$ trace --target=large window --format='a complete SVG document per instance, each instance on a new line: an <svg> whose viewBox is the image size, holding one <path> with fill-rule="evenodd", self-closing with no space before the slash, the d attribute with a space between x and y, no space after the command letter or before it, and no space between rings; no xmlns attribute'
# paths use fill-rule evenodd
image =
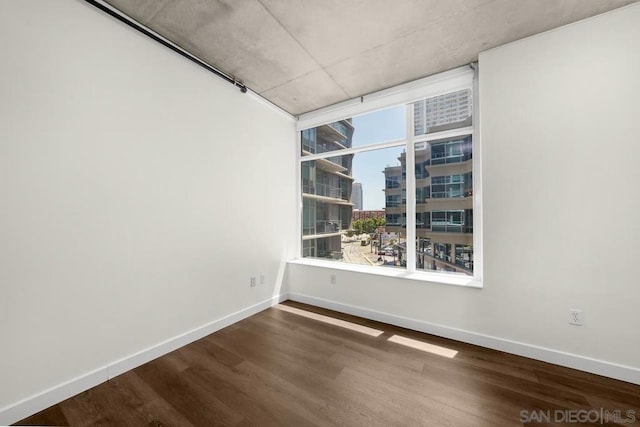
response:
<svg viewBox="0 0 640 427"><path fill-rule="evenodd" d="M458 80L449 91L443 89L442 81L433 95L424 97L370 113L351 116L301 129L301 193L302 204L301 257L306 258L321 258L343 263L416 271L436 271L469 276L474 275L474 178L473 101L472 78L468 75L465 85ZM352 188L354 181L362 185L363 212L354 210Z"/></svg>

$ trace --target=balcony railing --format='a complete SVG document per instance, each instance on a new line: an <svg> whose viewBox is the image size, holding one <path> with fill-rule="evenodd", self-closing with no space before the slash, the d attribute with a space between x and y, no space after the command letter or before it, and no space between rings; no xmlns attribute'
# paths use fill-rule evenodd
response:
<svg viewBox="0 0 640 427"><path fill-rule="evenodd" d="M339 147L337 147L333 144L327 143L317 143L316 146L316 153L322 153L326 152L335 151L339 149Z"/></svg>
<svg viewBox="0 0 640 427"><path fill-rule="evenodd" d="M473 233L473 226L451 223L443 222L439 222L441 221L436 222L432 220L431 228L433 232L440 232Z"/></svg>
<svg viewBox="0 0 640 427"><path fill-rule="evenodd" d="M436 251L436 254L432 257L438 260L444 261L450 263L451 263L451 256L443 252Z"/></svg>
<svg viewBox="0 0 640 427"><path fill-rule="evenodd" d="M348 130L347 126L342 123L338 122L335 122L328 125L346 137L348 137Z"/></svg>
<svg viewBox="0 0 640 427"><path fill-rule="evenodd" d="M388 227L397 227L406 228L406 223L394 222L386 222L385 226Z"/></svg>
<svg viewBox="0 0 640 427"><path fill-rule="evenodd" d="M324 184L316 183L315 186L315 194L326 197L337 198L341 198L342 194L342 190L341 188L328 185Z"/></svg>
<svg viewBox="0 0 640 427"><path fill-rule="evenodd" d="M303 150L311 153L315 153L316 148L316 144L309 141L302 140L302 146Z"/></svg>
<svg viewBox="0 0 640 427"><path fill-rule="evenodd" d="M348 162L346 157L344 156L335 156L333 157L329 157L325 159L344 168L348 168Z"/></svg>
<svg viewBox="0 0 640 427"><path fill-rule="evenodd" d="M432 165L444 164L453 163L457 163L469 160L472 158L472 153L449 154L445 153L432 153L431 160Z"/></svg>
<svg viewBox="0 0 640 427"><path fill-rule="evenodd" d="M315 234L319 234L332 233L340 232L342 228L342 220L322 220L320 221L316 221L316 229Z"/></svg>
<svg viewBox="0 0 640 427"><path fill-rule="evenodd" d="M312 226L303 226L303 235L307 236L310 235L322 234L337 233L342 230L342 220L320 220L315 222L315 228Z"/></svg>
<svg viewBox="0 0 640 427"><path fill-rule="evenodd" d="M472 197L473 193L472 189L465 189L464 191L460 190L451 190L442 192L436 191L432 191L431 197L435 199L442 198L461 198Z"/></svg>
<svg viewBox="0 0 640 427"><path fill-rule="evenodd" d="M340 260L344 257L341 251L319 251L317 257L318 258L326 258L336 260Z"/></svg>
<svg viewBox="0 0 640 427"><path fill-rule="evenodd" d="M456 255L455 261L455 265L461 267L470 271L473 271L473 259L464 259L462 256Z"/></svg>
<svg viewBox="0 0 640 427"><path fill-rule="evenodd" d="M425 261L422 268L427 268L427 260L432 259L447 264L452 267L461 269L465 270L470 273L473 273L473 261L464 261L456 259L453 263L451 255L437 254L434 256L428 253L424 253L424 259Z"/></svg>
<svg viewBox="0 0 640 427"><path fill-rule="evenodd" d="M325 184L309 182L303 182L303 194L310 194L339 199L343 199L343 189Z"/></svg>
<svg viewBox="0 0 640 427"><path fill-rule="evenodd" d="M348 143L344 140L339 140L334 143L328 142L303 142L302 144L303 150L308 152L312 154L317 154L334 151L346 148L351 148L346 145Z"/></svg>

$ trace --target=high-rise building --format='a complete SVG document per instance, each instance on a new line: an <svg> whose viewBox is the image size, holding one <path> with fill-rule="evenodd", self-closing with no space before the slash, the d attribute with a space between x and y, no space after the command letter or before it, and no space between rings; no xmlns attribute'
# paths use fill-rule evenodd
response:
<svg viewBox="0 0 640 427"><path fill-rule="evenodd" d="M354 209L361 210L363 210L363 190L362 183L354 182L352 188L352 202L354 205Z"/></svg>
<svg viewBox="0 0 640 427"><path fill-rule="evenodd" d="M385 167L385 197L386 231L406 235L406 173L416 173L416 228L417 268L422 269L473 273L473 226L472 141L471 134L415 144L415 168L407 168L405 152L399 156L400 166ZM472 98L470 89L456 92L414 103L415 137L429 133L471 126Z"/></svg>
<svg viewBox="0 0 640 427"><path fill-rule="evenodd" d="M352 164L353 154L349 154L301 162L303 207L302 234L303 257L311 257L339 259L342 257L341 244L342 231L350 228L353 208L352 197ZM301 131L302 156L327 152L351 147L354 129L350 118Z"/></svg>
<svg viewBox="0 0 640 427"><path fill-rule="evenodd" d="M472 108L472 92L467 89L436 97L425 99L414 103L414 110L415 136L420 135L436 131L445 130L450 127L458 127L471 125Z"/></svg>

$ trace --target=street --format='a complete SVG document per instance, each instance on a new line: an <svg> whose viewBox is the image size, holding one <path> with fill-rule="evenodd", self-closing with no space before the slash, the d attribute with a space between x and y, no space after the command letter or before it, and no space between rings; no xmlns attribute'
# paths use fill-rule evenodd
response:
<svg viewBox="0 0 640 427"><path fill-rule="evenodd" d="M369 245L365 246L361 245L360 241L353 242L343 242L343 256L344 262L355 264L375 265L376 263L369 260L369 258L363 253L369 254L371 249ZM371 254L374 258L374 260L376 259L374 254Z"/></svg>
<svg viewBox="0 0 640 427"><path fill-rule="evenodd" d="M383 261L378 261L378 254L371 252L371 245L362 246L359 240L354 242L343 242L342 246L343 258L343 262L354 264L360 264L376 266L389 265L393 266L394 257L382 255Z"/></svg>

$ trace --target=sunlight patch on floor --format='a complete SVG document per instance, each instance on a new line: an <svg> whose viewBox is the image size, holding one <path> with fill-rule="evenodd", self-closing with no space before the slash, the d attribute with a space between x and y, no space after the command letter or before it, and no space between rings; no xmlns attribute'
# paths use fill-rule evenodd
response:
<svg viewBox="0 0 640 427"><path fill-rule="evenodd" d="M361 333L374 337L378 337L384 333L383 331L342 320L299 309L285 305L279 304L274 306L274 308L291 313L312 319L325 323L344 328Z"/></svg>
<svg viewBox="0 0 640 427"><path fill-rule="evenodd" d="M388 339L388 341L408 347L449 358L454 358L458 352L444 347L432 344L427 343L409 338L403 337L398 335L394 335Z"/></svg>

